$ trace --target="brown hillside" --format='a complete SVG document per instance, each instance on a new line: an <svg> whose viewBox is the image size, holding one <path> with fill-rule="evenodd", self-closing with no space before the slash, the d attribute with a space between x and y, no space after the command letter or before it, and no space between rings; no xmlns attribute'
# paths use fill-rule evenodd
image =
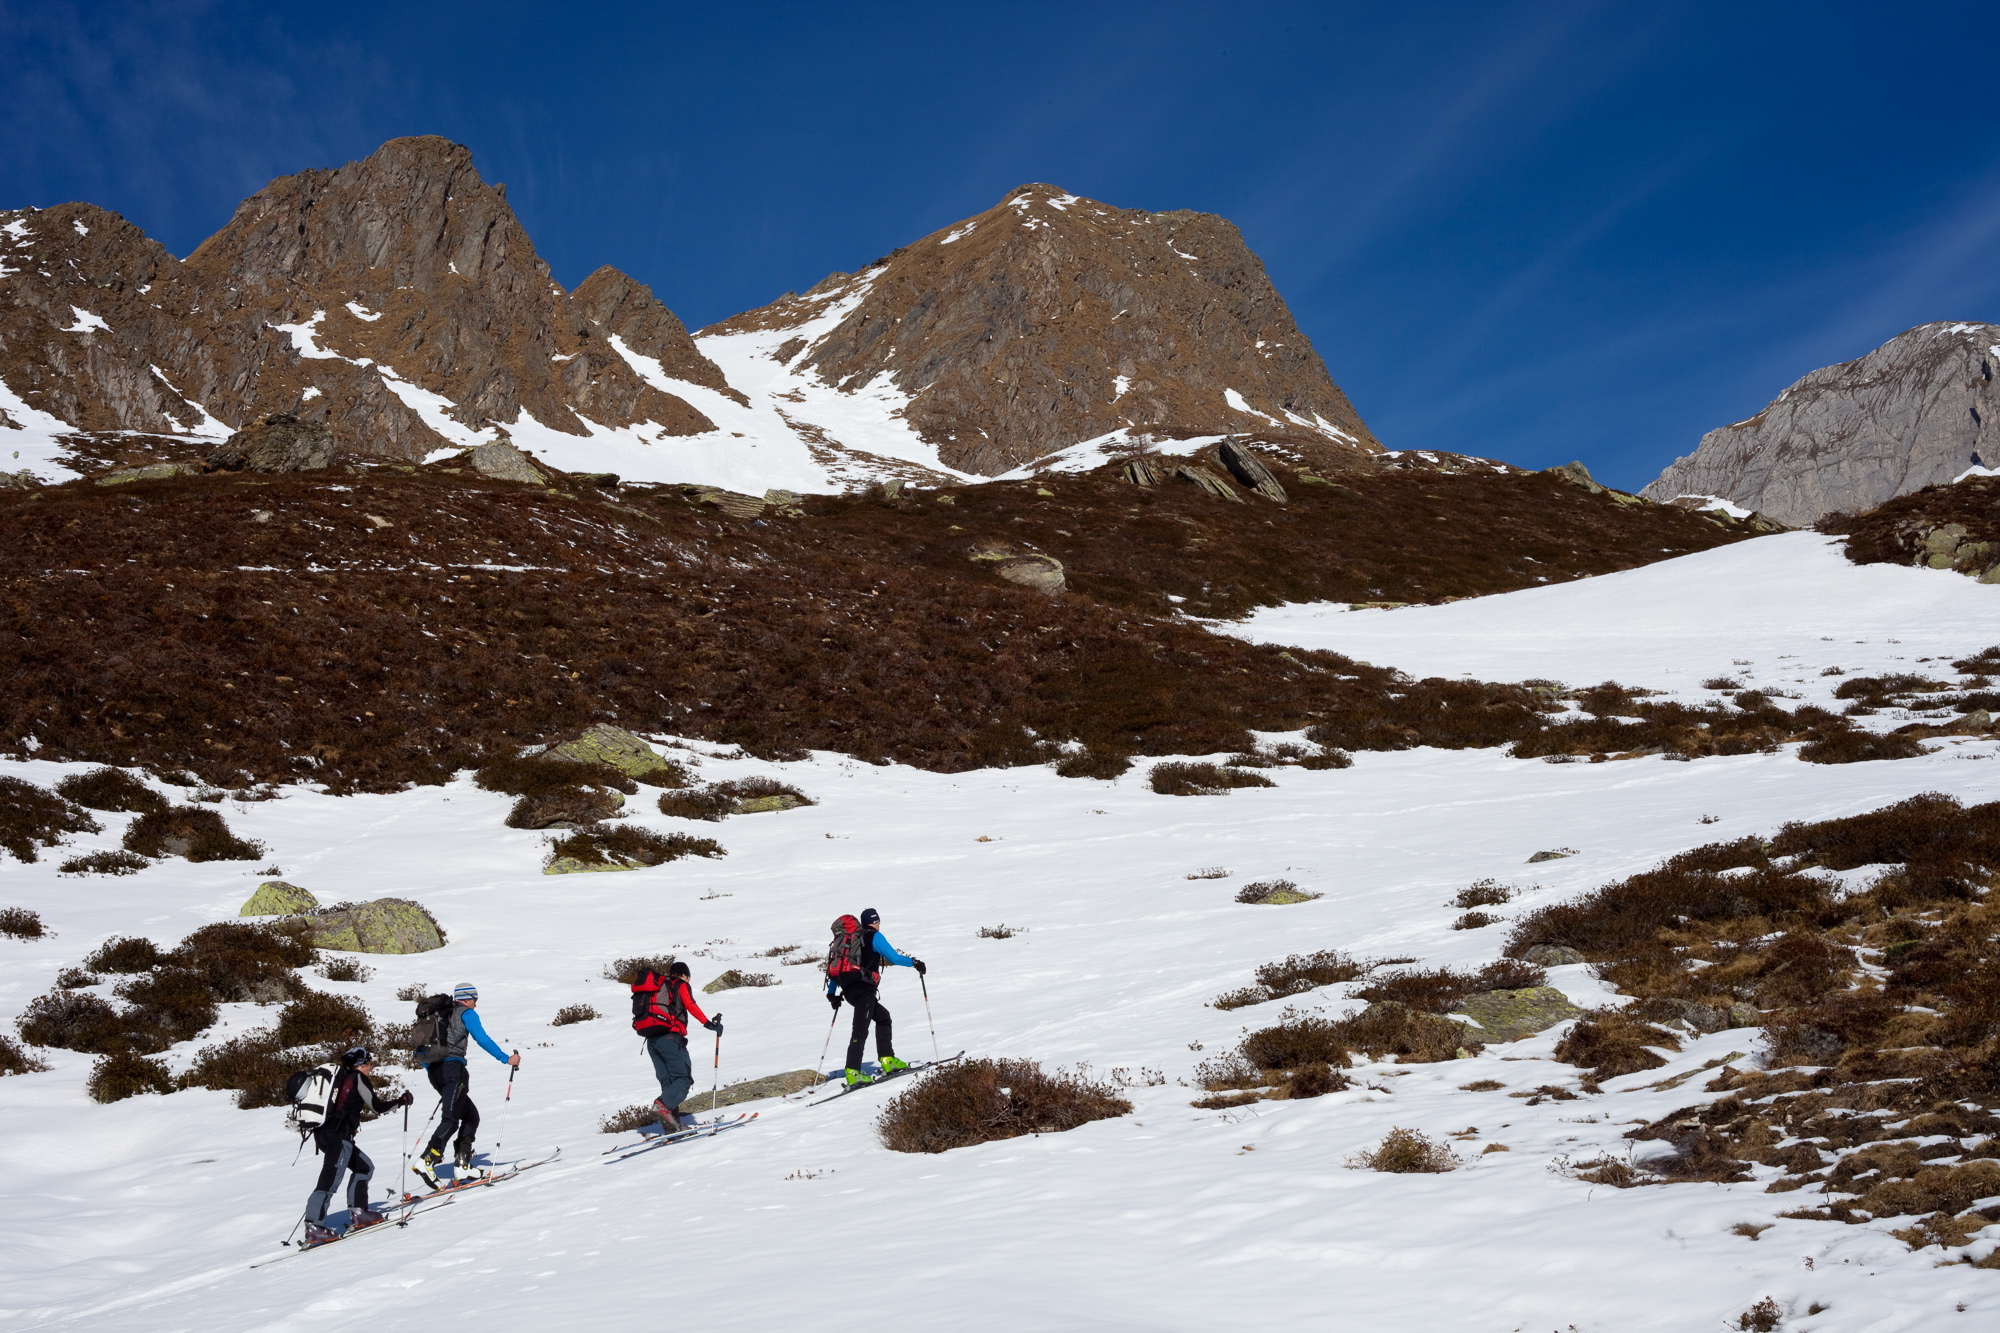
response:
<svg viewBox="0 0 2000 1333"><path fill-rule="evenodd" d="M1211 214L1118 209L1038 183L1017 188L991 210L915 242L855 274L834 274L802 297L792 295L704 330L703 334L798 327L846 302L851 306L837 327L791 353L791 364L846 388L885 374L915 399L904 415L952 467L993 476L1076 443L1126 427L1192 435L1279 430L1306 433L1365 454L1380 449L1233 225Z"/></svg>
<svg viewBox="0 0 2000 1333"><path fill-rule="evenodd" d="M428 470L371 468L352 473L189 477L104 488L88 483L0 495L0 674L0 747L69 758L190 768L214 783L318 778L341 790L439 779L453 768L594 720L710 738L774 756L818 748L948 770L1047 759L1047 742L1078 740L1104 755L1214 752L1249 746L1251 730L1293 730L1335 713L1351 720L1393 692L1410 718L1387 743L1495 743L1522 734L1539 702L1519 688L1450 683L1451 712L1393 674L1328 654L1290 653L1212 634L1172 611L1169 593L1207 616L1290 598L1419 600L1496 591L1618 569L1736 539L1713 523L1668 507L1626 505L1543 476L1371 472L1328 486L1280 469L1295 501L1228 503L1184 482L1143 489L1110 468L1095 474L895 498L818 497L747 522L723 516L690 487L545 490ZM1052 597L1003 580L994 552L1050 554L1065 564L1069 589ZM1480 728L1493 708L1514 721Z"/></svg>

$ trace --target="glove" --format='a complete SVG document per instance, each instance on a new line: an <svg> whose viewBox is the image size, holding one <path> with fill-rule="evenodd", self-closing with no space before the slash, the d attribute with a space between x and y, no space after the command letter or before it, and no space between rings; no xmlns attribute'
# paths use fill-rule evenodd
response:
<svg viewBox="0 0 2000 1333"><path fill-rule="evenodd" d="M404 1107L407 1107L413 1104L414 1096L412 1091L406 1090L397 1104Z"/></svg>
<svg viewBox="0 0 2000 1333"><path fill-rule="evenodd" d="M927 975L927 968L925 963L920 959L912 959L912 967L920 976Z"/></svg>
<svg viewBox="0 0 2000 1333"><path fill-rule="evenodd" d="M827 997L831 1007L837 1013L842 1004L842 998L840 994L836 992L828 992Z"/></svg>
<svg viewBox="0 0 2000 1333"><path fill-rule="evenodd" d="M715 1033L719 1036L722 1032L723 1028L719 1015L707 1019L703 1026L707 1029Z"/></svg>

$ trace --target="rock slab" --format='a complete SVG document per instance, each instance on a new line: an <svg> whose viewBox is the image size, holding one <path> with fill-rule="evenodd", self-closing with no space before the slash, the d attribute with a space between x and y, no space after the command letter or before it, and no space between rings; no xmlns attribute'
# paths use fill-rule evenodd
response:
<svg viewBox="0 0 2000 1333"><path fill-rule="evenodd" d="M443 948L443 932L429 912L413 900L384 898L366 902L341 905L314 913L314 946L338 951L384 954L412 954Z"/></svg>
<svg viewBox="0 0 2000 1333"><path fill-rule="evenodd" d="M1491 991L1468 997L1451 1011L1476 1021L1492 1041L1513 1041L1540 1032L1579 1015L1581 1010L1571 1003L1562 991L1552 987L1533 987L1524 989Z"/></svg>
<svg viewBox="0 0 2000 1333"><path fill-rule="evenodd" d="M679 768L642 739L629 731L606 724L595 724L573 739L558 743L545 752L547 757L575 762L603 764L642 781L657 776L679 775Z"/></svg>
<svg viewBox="0 0 2000 1333"><path fill-rule="evenodd" d="M289 915L314 911L319 907L317 898L306 889L281 881L263 882L241 908L239 916L244 917Z"/></svg>

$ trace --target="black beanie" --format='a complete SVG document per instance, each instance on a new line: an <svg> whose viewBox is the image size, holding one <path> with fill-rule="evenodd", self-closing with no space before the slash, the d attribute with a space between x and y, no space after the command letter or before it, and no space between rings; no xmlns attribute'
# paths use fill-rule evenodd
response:
<svg viewBox="0 0 2000 1333"><path fill-rule="evenodd" d="M865 927L872 926L879 923L880 915L876 909L870 908L864 910L860 916L860 922Z"/></svg>

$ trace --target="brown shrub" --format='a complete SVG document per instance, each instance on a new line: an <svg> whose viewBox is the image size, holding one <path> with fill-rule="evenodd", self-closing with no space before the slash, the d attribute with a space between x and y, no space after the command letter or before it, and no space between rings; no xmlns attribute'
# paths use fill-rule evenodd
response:
<svg viewBox="0 0 2000 1333"><path fill-rule="evenodd" d="M566 1026L596 1020L603 1017L593 1006L586 1004L574 1004L560 1008L552 1022L552 1026Z"/></svg>
<svg viewBox="0 0 2000 1333"><path fill-rule="evenodd" d="M284 918L269 922L220 922L198 929L187 936L170 956L175 963L200 973L210 990L222 1001L267 1003L306 994L293 969L315 963L320 955L311 942L312 926L304 918Z"/></svg>
<svg viewBox="0 0 2000 1333"><path fill-rule="evenodd" d="M665 792L658 800L658 809L663 815L714 822L718 822L734 811L736 799L714 787Z"/></svg>
<svg viewBox="0 0 2000 1333"><path fill-rule="evenodd" d="M635 781L620 771L607 765L530 757L499 760L482 765L475 774L475 783L482 789L528 798L537 798L560 792L596 787L616 790L628 795L636 794L638 787Z"/></svg>
<svg viewBox="0 0 2000 1333"><path fill-rule="evenodd" d="M364 1005L350 997L321 992L309 991L280 1010L274 1035L279 1045L286 1048L323 1044L345 1047L367 1043L373 1032L373 1021Z"/></svg>
<svg viewBox="0 0 2000 1333"><path fill-rule="evenodd" d="M1808 1004L1851 979L1855 956L1850 949L1829 944L1818 935L1791 930L1764 948L1761 959L1753 975L1756 979L1756 1003L1762 1008Z"/></svg>
<svg viewBox="0 0 2000 1333"><path fill-rule="evenodd" d="M665 835L630 825L607 827L600 825L577 831L553 844L549 853L551 861L567 857L593 864L656 867L690 855L718 858L728 854L715 840L674 833Z"/></svg>
<svg viewBox="0 0 2000 1333"><path fill-rule="evenodd" d="M102 1054L125 1050L134 1043L123 1017L108 1001L90 993L58 990L30 1001L16 1023L22 1035L31 1044Z"/></svg>
<svg viewBox="0 0 2000 1333"><path fill-rule="evenodd" d="M1348 1079L1326 1062L1312 1062L1295 1068L1285 1085L1284 1096L1289 1099L1306 1099L1315 1098L1349 1087Z"/></svg>
<svg viewBox="0 0 2000 1333"><path fill-rule="evenodd" d="M1368 984L1353 991L1355 997L1375 1002L1391 1001L1433 1013L1444 1013L1470 995L1488 991L1521 989L1543 985L1547 976L1545 969L1507 957L1488 965L1473 974L1449 968L1401 970L1375 975Z"/></svg>
<svg viewBox="0 0 2000 1333"><path fill-rule="evenodd" d="M671 953L654 956L639 956L618 959L606 965L601 974L605 979L629 986L636 983L645 970L651 970L663 977L667 975L675 958Z"/></svg>
<svg viewBox="0 0 2000 1333"><path fill-rule="evenodd" d="M602 1117L599 1123L600 1132L608 1134L620 1134L659 1124L659 1115L654 1106L648 1105L633 1105Z"/></svg>
<svg viewBox="0 0 2000 1333"><path fill-rule="evenodd" d="M84 959L83 965L89 972L111 974L129 974L147 971L165 961L169 956L150 940L137 937L113 937L101 945Z"/></svg>
<svg viewBox="0 0 2000 1333"><path fill-rule="evenodd" d="M614 816L621 807L616 797L609 791L597 787L564 786L520 798L511 809L505 821L508 827L524 829L587 826Z"/></svg>
<svg viewBox="0 0 2000 1333"><path fill-rule="evenodd" d="M1345 983L1363 975L1378 964L1359 961L1339 950L1323 950L1308 954L1291 955L1281 962L1262 965L1256 970L1257 986L1227 993L1212 1002L1214 1007L1227 1010L1303 993L1324 986Z"/></svg>
<svg viewBox="0 0 2000 1333"><path fill-rule="evenodd" d="M1352 1169L1368 1169L1391 1173L1441 1173L1455 1170L1461 1162L1447 1144L1430 1138L1419 1131L1395 1127L1374 1148L1348 1158L1346 1165Z"/></svg>
<svg viewBox="0 0 2000 1333"><path fill-rule="evenodd" d="M1463 909L1469 909L1506 904L1515 896L1515 889L1489 877L1476 882L1456 895L1450 905Z"/></svg>
<svg viewBox="0 0 2000 1333"><path fill-rule="evenodd" d="M76 989L94 986L101 982L99 977L80 968L64 968L58 975L56 986L62 989Z"/></svg>
<svg viewBox="0 0 2000 1333"><path fill-rule="evenodd" d="M977 938L1008 939L1027 932L1027 928L1008 927L1004 922L994 927L980 927L977 932Z"/></svg>
<svg viewBox="0 0 2000 1333"><path fill-rule="evenodd" d="M37 861L39 848L57 846L70 833L99 831L101 826L84 811L51 792L18 778L0 775L0 845L22 862L31 863Z"/></svg>
<svg viewBox="0 0 2000 1333"><path fill-rule="evenodd" d="M711 790L731 800L734 811L734 803L748 800L781 796L791 797L801 806L811 806L817 803L795 786L767 777L755 776L716 783Z"/></svg>
<svg viewBox="0 0 2000 1333"><path fill-rule="evenodd" d="M25 1049L11 1037L0 1034L0 1076L46 1071L48 1067L46 1063Z"/></svg>
<svg viewBox="0 0 2000 1333"><path fill-rule="evenodd" d="M1480 911L1470 911L1462 914L1451 923L1451 928L1455 930L1477 929L1499 922L1501 918Z"/></svg>
<svg viewBox="0 0 2000 1333"><path fill-rule="evenodd" d="M259 1029L222 1043L200 1049L189 1068L177 1081L180 1088L198 1087L237 1093L236 1103L242 1110L286 1104L284 1086L290 1075L303 1065L316 1064L338 1052L309 1052L302 1058L289 1055L270 1029Z"/></svg>
<svg viewBox="0 0 2000 1333"><path fill-rule="evenodd" d="M1080 1071L1044 1072L1036 1062L1014 1059L974 1059L934 1068L882 1110L875 1127L884 1145L894 1151L934 1153L1024 1135L1067 1131L1092 1121L1128 1114L1134 1108L1109 1085L1092 1081Z"/></svg>
<svg viewBox="0 0 2000 1333"><path fill-rule="evenodd" d="M147 1093L166 1094L175 1090L174 1080L166 1065L159 1060L128 1052L105 1055L94 1065L86 1084L87 1093L98 1103L108 1103Z"/></svg>
<svg viewBox="0 0 2000 1333"><path fill-rule="evenodd" d="M68 775L56 784L56 792L75 804L102 811L144 813L165 810L170 803L142 782L120 769L101 767L85 773Z"/></svg>
<svg viewBox="0 0 2000 1333"><path fill-rule="evenodd" d="M127 830L122 842L126 850L148 857L182 856L191 861L248 860L260 858L266 850L262 843L236 838L217 811L182 805L140 815Z"/></svg>
<svg viewBox="0 0 2000 1333"><path fill-rule="evenodd" d="M1969 1208L1977 1199L2000 1194L2000 1162L1981 1160L1958 1166L1924 1167L1910 1179L1885 1180L1867 1191L1854 1205L1878 1217L1939 1212L1955 1214Z"/></svg>
<svg viewBox="0 0 2000 1333"><path fill-rule="evenodd" d="M128 1032L147 1027L157 1033L156 1048L193 1038L215 1022L219 1012L214 995L202 974L178 967L166 966L138 976L116 988L116 993L133 1005L124 1018Z"/></svg>
<svg viewBox="0 0 2000 1333"><path fill-rule="evenodd" d="M1768 1295L1737 1316L1737 1329L1754 1333L1771 1333L1779 1327L1783 1317L1783 1309Z"/></svg>
<svg viewBox="0 0 2000 1333"><path fill-rule="evenodd" d="M1250 787L1273 787L1277 784L1256 773L1237 768L1222 767L1211 763L1163 762L1154 765L1149 774L1149 786L1158 794L1176 796L1192 796L1226 794L1232 789Z"/></svg>
<svg viewBox="0 0 2000 1333"><path fill-rule="evenodd" d="M1194 1072L1198 1086L1211 1091L1236 1090L1257 1087L1264 1083L1264 1073L1237 1049L1200 1062Z"/></svg>
<svg viewBox="0 0 2000 1333"><path fill-rule="evenodd" d="M318 970L320 975L327 980L342 982L365 982L371 978L374 970L354 958L337 956L325 961Z"/></svg>
<svg viewBox="0 0 2000 1333"><path fill-rule="evenodd" d="M1880 735L1854 728L1840 729L1817 728L1811 733L1812 737L1799 751L1799 758L1807 763L1838 764L1904 759L1932 753L1933 747L1924 746L1915 738L1896 734Z"/></svg>
<svg viewBox="0 0 2000 1333"><path fill-rule="evenodd" d="M1393 1055L1402 1063L1436 1063L1458 1058L1461 1051L1476 1052L1484 1045L1471 1027L1436 1014L1423 1012L1394 1001L1374 1003L1360 1013L1335 1024L1333 1039L1378 1061Z"/></svg>
<svg viewBox="0 0 2000 1333"><path fill-rule="evenodd" d="M1350 1068L1349 1044L1340 1023L1309 1015L1286 1014L1277 1025L1254 1031L1244 1037L1239 1048L1243 1057L1259 1070L1289 1070L1317 1063L1339 1068Z"/></svg>
<svg viewBox="0 0 2000 1333"><path fill-rule="evenodd" d="M1082 749L1057 760L1053 766L1055 773L1063 778L1092 778L1102 780L1115 780L1131 768L1132 761L1129 755L1113 751Z"/></svg>
<svg viewBox="0 0 2000 1333"><path fill-rule="evenodd" d="M1249 883L1236 894L1235 902L1246 904L1263 904L1275 898L1282 902L1290 902L1324 896L1315 892L1300 892L1296 883L1289 880L1279 880Z"/></svg>
<svg viewBox="0 0 2000 1333"><path fill-rule="evenodd" d="M42 939L47 933L38 913L30 909L11 907L0 910L0 935L18 939Z"/></svg>
<svg viewBox="0 0 2000 1333"><path fill-rule="evenodd" d="M1679 1052L1680 1041L1668 1031L1639 1021L1615 1008L1588 1010L1554 1049L1555 1060L1591 1069L1602 1079L1659 1067L1667 1061L1647 1048L1656 1046Z"/></svg>
<svg viewBox="0 0 2000 1333"><path fill-rule="evenodd" d="M59 868L59 874L72 875L96 874L127 875L143 869L150 863L143 857L125 850L106 850L70 858L64 861Z"/></svg>

